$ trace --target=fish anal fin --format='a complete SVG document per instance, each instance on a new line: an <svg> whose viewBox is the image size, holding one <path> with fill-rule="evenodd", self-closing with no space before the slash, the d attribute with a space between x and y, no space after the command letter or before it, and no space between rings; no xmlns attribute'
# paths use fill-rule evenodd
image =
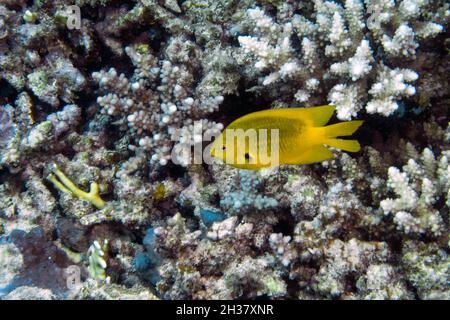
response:
<svg viewBox="0 0 450 320"><path fill-rule="evenodd" d="M305 152L298 158L297 159L293 159L284 163L288 164L308 164L325 161L334 157L334 155L329 149L322 145L315 145Z"/></svg>
<svg viewBox="0 0 450 320"><path fill-rule="evenodd" d="M313 147L312 146L310 153L305 161L308 161L305 163L310 163L321 162L330 159L334 157L334 155L329 149L322 145L318 145Z"/></svg>

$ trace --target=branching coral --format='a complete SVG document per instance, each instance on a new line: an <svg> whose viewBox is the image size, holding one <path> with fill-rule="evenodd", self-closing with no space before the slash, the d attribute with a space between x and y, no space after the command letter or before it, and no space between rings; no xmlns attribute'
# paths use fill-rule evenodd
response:
<svg viewBox="0 0 450 320"><path fill-rule="evenodd" d="M281 6L283 14L275 18L270 16L259 6L246 11L247 18L242 27L249 35L238 37L244 55L240 61L248 62L248 56L252 57L255 73L260 75L260 84L270 93L278 93L275 88L283 88L287 99L292 99L286 87L291 88L297 101L308 106L325 102L314 97L329 92L328 101L336 105L339 119L349 119L356 116L364 106L369 113L378 113L388 116L398 109L398 101L416 94L416 88L409 84L418 79L418 73L411 69L389 68L388 65L402 65L404 57L413 58L423 53L418 53L420 41L430 39L443 31L443 24L446 23L445 5L437 1L424 2L407 0L400 2L398 11L392 1L365 1L366 8L361 0L349 0L341 4L336 2L318 0L313 2L314 8L314 20L309 19L303 12L307 13L309 6L300 4L298 10L295 4L286 3ZM428 15L426 8L441 8ZM366 25L363 16L371 13ZM381 49L377 55L373 52L377 47ZM368 31L372 33L367 39L364 34ZM294 38L298 45L294 45Z"/></svg>
<svg viewBox="0 0 450 320"><path fill-rule="evenodd" d="M99 188L96 182L91 183L90 190L89 192L85 192L81 190L56 166L55 166L52 173L47 176L47 179L52 182L55 187L61 191L71 194L83 200L90 202L99 209L101 209L105 206L105 202L101 198L99 194Z"/></svg>
<svg viewBox="0 0 450 320"><path fill-rule="evenodd" d="M150 291L165 299L234 299L238 298L313 299L419 299L448 298L448 220L449 194L448 111L448 71L447 46L449 7L443 0L406 0L284 1L276 0L96 1L92 0L18 1L6 0L0 6L0 218L0 265L0 294L3 298L156 299ZM252 172L239 170L214 161L210 164L197 161L208 139L242 114L271 107L305 107L328 103L336 103L338 119L363 118L366 125L357 133L363 149L357 154L338 153L334 159L309 166L285 166ZM67 29L67 6L75 4L81 7L80 29ZM67 292L67 266L79 267L82 283ZM57 162L61 170L48 166Z"/></svg>
<svg viewBox="0 0 450 320"><path fill-rule="evenodd" d="M385 243L362 243L355 239L351 239L350 241L344 242L337 240L330 243L325 247L324 253L328 262L322 266L314 280L316 282L317 290L331 296L339 296L345 293L345 289L342 285L342 277L352 276L357 278L360 275L365 273L369 265L375 263L385 262L390 254L388 247Z"/></svg>
<svg viewBox="0 0 450 320"><path fill-rule="evenodd" d="M0 16L3 23L7 22L4 32L4 38L0 42L0 77L5 79L18 90L28 88L39 98L55 107L59 106L62 100L66 103L74 103L75 93L80 91L86 87L86 78L73 64L69 57L77 55L76 51L62 41L58 41L56 34L58 30L66 26L59 26L54 16L60 7L65 4L56 3L47 11L34 12L25 10L22 17L21 11L15 11L16 7L10 10L4 5L0 5ZM84 30L79 32L85 35L84 42L76 45L88 47L92 41ZM2 32L0 28L0 37Z"/></svg>
<svg viewBox="0 0 450 320"><path fill-rule="evenodd" d="M403 246L402 251L402 260L405 266L405 275L409 282L417 289L419 297L423 299L449 299L450 293L448 286L449 262L449 257L447 251L440 249L436 244L427 244L416 241L406 241Z"/></svg>
<svg viewBox="0 0 450 320"><path fill-rule="evenodd" d="M450 168L448 151L443 152L437 160L430 149L425 148L419 160L410 159L407 164L403 168L403 173L395 167L390 167L388 173L389 177L388 182L389 187L394 190L397 198L389 198L381 201L380 206L386 214L392 214L395 223L398 229L408 234L431 234L435 236L445 235L446 231L442 209L438 209L440 199L447 199L450 186Z"/></svg>
<svg viewBox="0 0 450 320"><path fill-rule="evenodd" d="M13 108L9 105L4 105L0 107L0 150L2 150L2 156L0 159L0 165L6 160L3 155L3 151L11 147L11 143L15 133L16 127L13 120Z"/></svg>
<svg viewBox="0 0 450 320"><path fill-rule="evenodd" d="M244 171L239 171L236 177L240 186L238 190L228 192L224 193L223 197L220 202L220 203L224 210L230 214L233 214L249 212L253 210L266 210L278 207L278 202L275 198L259 194L255 191L263 188L265 178L256 172Z"/></svg>
<svg viewBox="0 0 450 320"><path fill-rule="evenodd" d="M199 66L195 64L188 64L189 57L198 54L198 49L195 44L182 37L177 37L172 39L165 51L165 59L159 60L150 53L148 47L140 50L136 47L130 46L125 49L136 67L132 80L128 80L124 74L118 75L115 69L93 73L93 78L99 82L100 90L107 95L98 97L97 102L103 107L102 111L107 114L120 117L124 129L128 128L137 135L136 143L141 147L152 152L151 161L165 166L171 157L173 141L179 142L188 148L201 141L204 132L221 130L223 127L213 122L202 120L201 116L215 111L223 100L222 96L210 97L199 94L194 83L193 74ZM197 125L194 120L200 120L200 140L196 138L197 134L193 127ZM184 164L190 160L184 158L181 151L181 159L172 159L178 163Z"/></svg>

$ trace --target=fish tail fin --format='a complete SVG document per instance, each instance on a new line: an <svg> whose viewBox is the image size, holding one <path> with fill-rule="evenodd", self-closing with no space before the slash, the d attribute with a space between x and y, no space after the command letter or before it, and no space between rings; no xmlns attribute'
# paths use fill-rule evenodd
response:
<svg viewBox="0 0 450 320"><path fill-rule="evenodd" d="M327 138L333 138L343 136L347 136L351 135L362 125L363 121L361 120L353 120L355 121L351 121L343 122L331 125L325 127L325 134Z"/></svg>
<svg viewBox="0 0 450 320"><path fill-rule="evenodd" d="M345 151L354 152L358 152L361 148L359 142L356 140L350 140L336 139L336 137L345 136L350 136L362 125L363 121L359 120L343 122L324 127L325 133L325 138L323 143L329 146L337 148Z"/></svg>
<svg viewBox="0 0 450 320"><path fill-rule="evenodd" d="M351 140L333 139L329 139L325 141L326 145L340 149L346 151L352 152L356 152L360 151L361 148L359 142L356 140Z"/></svg>

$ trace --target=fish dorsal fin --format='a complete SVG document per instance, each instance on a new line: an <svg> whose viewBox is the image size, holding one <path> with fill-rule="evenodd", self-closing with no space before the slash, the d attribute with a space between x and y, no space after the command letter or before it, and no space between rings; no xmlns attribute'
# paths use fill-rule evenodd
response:
<svg viewBox="0 0 450 320"><path fill-rule="evenodd" d="M326 125L332 116L336 107L333 105L325 105L323 106L307 108L287 108L271 109L254 112L246 115L232 122L227 128L233 129L240 126L244 123L251 122L253 123L257 120L263 118L277 118L284 117L292 119L299 119L303 122L307 122L309 124L314 127L320 127Z"/></svg>
<svg viewBox="0 0 450 320"><path fill-rule="evenodd" d="M305 111L309 116L314 126L323 126L327 124L332 116L336 107L333 105L326 105L317 107L309 108L305 108Z"/></svg>
<svg viewBox="0 0 450 320"><path fill-rule="evenodd" d="M296 108L274 109L266 110L273 115L284 116L291 118L297 118L310 123L314 127L320 127L326 125L332 116L336 107L333 105L325 105L323 106L307 108ZM260 114L263 115L263 113Z"/></svg>

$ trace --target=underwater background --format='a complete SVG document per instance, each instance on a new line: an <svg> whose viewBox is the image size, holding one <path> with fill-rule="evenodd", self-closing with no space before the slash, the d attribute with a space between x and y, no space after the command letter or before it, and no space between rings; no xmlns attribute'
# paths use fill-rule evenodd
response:
<svg viewBox="0 0 450 320"><path fill-rule="evenodd" d="M0 299L450 299L449 275L450 151L449 33L450 11L448 0L344 0L340 1L248 0L0 0ZM260 170L240 170L215 159L212 164L192 162L192 149L205 147L204 135L217 134L234 120L249 113L272 108L311 107L330 104L337 106L331 123L357 119L365 122L354 135L363 148L357 154L334 150L335 158L310 165L286 165Z"/></svg>

